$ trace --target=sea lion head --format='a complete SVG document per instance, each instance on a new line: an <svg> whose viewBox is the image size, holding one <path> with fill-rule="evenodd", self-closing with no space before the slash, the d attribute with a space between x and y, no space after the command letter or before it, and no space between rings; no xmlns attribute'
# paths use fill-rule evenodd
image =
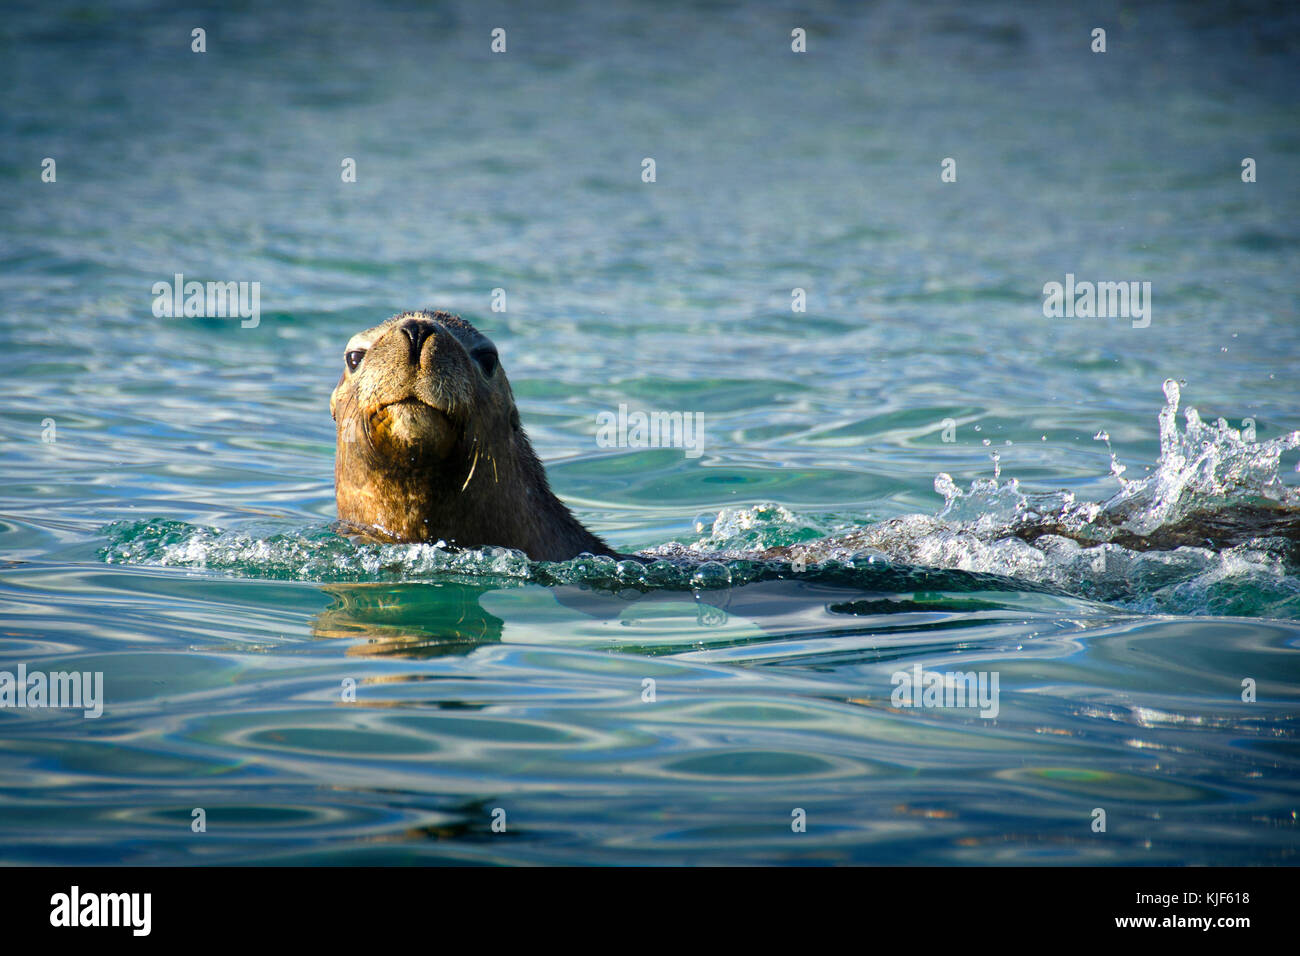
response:
<svg viewBox="0 0 1300 956"><path fill-rule="evenodd" d="M329 403L337 426L336 493L340 519L384 538L401 541L441 541L461 547L497 545L521 550L534 559L563 560L584 552L613 554L605 544L584 529L550 490L544 470L522 428L510 385L493 342L461 317L442 311L404 312L352 336L343 350L343 371Z"/></svg>
<svg viewBox="0 0 1300 956"><path fill-rule="evenodd" d="M344 350L344 370L331 398L331 413L337 422L340 442L360 442L374 463L428 468L453 456L467 437L481 440L483 435L500 435L520 427L512 393L494 344L464 319L446 312L405 312L352 336Z"/></svg>

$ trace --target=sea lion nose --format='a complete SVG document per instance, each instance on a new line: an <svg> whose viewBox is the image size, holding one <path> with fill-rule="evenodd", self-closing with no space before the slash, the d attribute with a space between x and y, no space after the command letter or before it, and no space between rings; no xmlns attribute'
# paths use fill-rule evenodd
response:
<svg viewBox="0 0 1300 956"><path fill-rule="evenodd" d="M412 364L419 366L422 346L425 340L434 333L434 326L430 323L423 322L416 319L408 319L399 326L400 330L406 335L410 343L410 354Z"/></svg>

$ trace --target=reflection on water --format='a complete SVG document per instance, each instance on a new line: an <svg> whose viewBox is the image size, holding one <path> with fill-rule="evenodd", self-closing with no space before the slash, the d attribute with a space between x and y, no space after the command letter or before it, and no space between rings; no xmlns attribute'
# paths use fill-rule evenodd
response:
<svg viewBox="0 0 1300 956"><path fill-rule="evenodd" d="M330 605L311 621L311 633L314 638L337 640L355 640L348 653L371 655L398 653L409 656L430 657L446 654L467 654L479 645L500 640L505 622L483 610L478 599L491 588L452 582L447 583L326 585L321 590L332 599Z"/></svg>
<svg viewBox="0 0 1300 956"><path fill-rule="evenodd" d="M623 596L591 590L459 583L291 585L283 595L286 608L315 606L288 634L237 643L177 655L103 637L89 653L45 649L47 664L104 670L113 705L94 724L49 712L6 712L0 817L10 861L248 862L570 862L764 861L961 863L1008 862L1248 863L1292 860L1299 764L1294 713L1300 690L1299 632L1286 622L1127 617L1051 595L932 590L882 596L813 581L778 580L733 588L719 618L699 615L695 595ZM894 707L892 675L915 664L929 671L993 671L1000 676L1000 708L994 721L960 710ZM138 592L137 612L164 603L181 619L215 614L261 585L200 576L184 595ZM6 575L6 595L52 595L86 572L31 569ZM40 615L11 623L11 635L36 649ZM207 834L188 829L195 806L207 811ZM1257 681L1257 701L1242 702L1241 680ZM1092 832L1093 810L1106 810L1106 833ZM806 812L807 833L790 830L795 809ZM506 834L491 828L504 810Z"/></svg>

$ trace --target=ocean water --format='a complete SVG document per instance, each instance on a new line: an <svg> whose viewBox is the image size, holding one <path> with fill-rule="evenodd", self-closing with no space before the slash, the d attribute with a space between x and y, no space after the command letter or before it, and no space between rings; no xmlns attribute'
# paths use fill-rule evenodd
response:
<svg viewBox="0 0 1300 956"><path fill-rule="evenodd" d="M1028 3L727 4L319 4L303 10L54 2L0 16L0 355L0 670L102 672L104 712L0 707L0 863L676 863L1293 864L1300 841L1300 562L1284 534L1143 549L1133 544L1189 518L1297 508L1300 227L1300 18L1294 5L1108 4L1086 12ZM348 336L402 309L459 311L496 340L526 427L561 497L613 546L659 559L649 566L588 559L541 566L507 551L354 543L334 528L332 391ZM598 444L597 415L621 406L702 415L703 453ZM174 277L260 283L260 313L252 319L155 316L153 286ZM1076 280L1150 282L1147 317L1044 317L1044 284ZM997 677L996 707L908 706L895 692L916 671ZM1083 539L1021 534L1052 523Z"/></svg>

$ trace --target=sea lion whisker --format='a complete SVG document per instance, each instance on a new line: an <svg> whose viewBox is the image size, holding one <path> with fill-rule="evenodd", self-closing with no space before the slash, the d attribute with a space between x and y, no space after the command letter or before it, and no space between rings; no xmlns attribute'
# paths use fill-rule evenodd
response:
<svg viewBox="0 0 1300 956"><path fill-rule="evenodd" d="M461 490L462 494L468 486L474 474L479 456L479 452L476 450L473 463L472 462L470 471Z"/></svg>
<svg viewBox="0 0 1300 956"><path fill-rule="evenodd" d="M366 447L373 450L374 444L373 436L371 430L371 420L370 416L360 412L360 404L359 399L354 392L349 396L353 409L358 412L357 416L360 420L361 432L365 440Z"/></svg>
<svg viewBox="0 0 1300 956"><path fill-rule="evenodd" d="M369 417L359 413L360 403L358 396L353 392L345 392L342 397L340 405L340 420L347 419L349 423L349 441L356 441L357 425L357 419L360 419L360 431L365 440L367 447L373 448L373 438L371 434Z"/></svg>

